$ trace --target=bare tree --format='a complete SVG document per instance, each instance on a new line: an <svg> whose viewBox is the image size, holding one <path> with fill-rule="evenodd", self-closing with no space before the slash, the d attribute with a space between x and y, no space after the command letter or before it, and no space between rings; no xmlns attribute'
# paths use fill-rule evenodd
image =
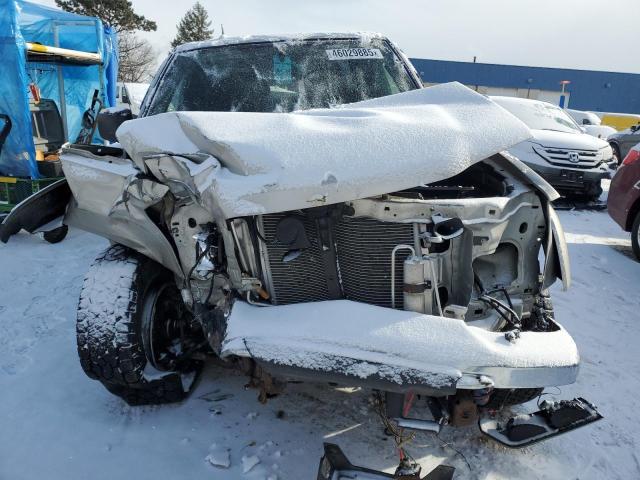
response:
<svg viewBox="0 0 640 480"><path fill-rule="evenodd" d="M120 59L118 81L129 82L148 82L155 71L156 63L156 57L153 49L150 43L146 40L140 38L130 31L121 31L118 36L118 44Z"/></svg>

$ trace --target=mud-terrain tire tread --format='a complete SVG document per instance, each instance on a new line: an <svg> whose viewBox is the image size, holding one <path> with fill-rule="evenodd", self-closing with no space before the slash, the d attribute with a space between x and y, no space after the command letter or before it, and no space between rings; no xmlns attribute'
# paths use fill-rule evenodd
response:
<svg viewBox="0 0 640 480"><path fill-rule="evenodd" d="M108 391L122 398L130 405L161 404L181 401L186 397L180 372L167 372L150 380L145 377L144 372L147 362L140 335L140 315L145 290L156 277L168 274L162 267L146 257L121 245L113 245L98 256L86 275L78 304L76 329L78 353L83 370L89 377L100 381ZM195 368L197 373L198 367L191 365L191 369Z"/></svg>

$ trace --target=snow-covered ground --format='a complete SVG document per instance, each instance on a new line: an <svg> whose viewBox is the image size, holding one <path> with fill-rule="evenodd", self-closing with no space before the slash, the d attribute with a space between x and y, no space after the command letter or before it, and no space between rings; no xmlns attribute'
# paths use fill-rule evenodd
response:
<svg viewBox="0 0 640 480"><path fill-rule="evenodd" d="M86 377L79 366L75 349L75 309L83 277L94 256L108 244L105 240L73 229L65 241L52 246L24 233L13 238L8 245L0 246L0 476L1 480L134 478L143 479L314 479L324 440L339 444L354 463L390 470L398 463L391 440L386 437L370 407L368 392L309 385L291 385L285 393L261 406L256 391L243 388L247 379L216 365L209 365L192 397L178 406L131 408ZM421 433L408 449L428 467L444 461L458 468L455 478L526 479L640 479L640 385L638 346L640 342L640 264L632 260L628 237L602 212L560 212L567 234L573 270L573 286L567 293L553 288L557 317L573 335L582 353L582 368L577 384L562 389L562 398L584 395L598 406L605 419L590 426L523 450L509 450L482 437L476 428L443 430L439 438ZM230 468L213 467L210 463L226 462L228 453Z"/></svg>

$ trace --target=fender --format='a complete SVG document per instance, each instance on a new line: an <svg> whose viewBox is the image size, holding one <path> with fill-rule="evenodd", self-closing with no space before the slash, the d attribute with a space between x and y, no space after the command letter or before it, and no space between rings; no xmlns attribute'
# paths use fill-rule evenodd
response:
<svg viewBox="0 0 640 480"><path fill-rule="evenodd" d="M129 247L156 261L180 277L185 277L182 268L171 243L154 222L147 216L147 208L161 201L169 190L167 186L140 175L140 171L129 160L110 155L100 155L86 149L81 149L74 145L63 150L62 165L73 196L67 209L64 221L68 225L88 231Z"/></svg>

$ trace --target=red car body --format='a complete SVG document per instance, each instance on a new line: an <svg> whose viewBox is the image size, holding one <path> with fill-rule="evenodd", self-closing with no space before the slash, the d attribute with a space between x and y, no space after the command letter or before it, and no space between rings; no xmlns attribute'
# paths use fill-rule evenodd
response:
<svg viewBox="0 0 640 480"><path fill-rule="evenodd" d="M608 211L610 215L624 230L632 233L632 244L635 255L640 261L640 233L639 229L640 223L640 143L630 150L611 182L608 198Z"/></svg>

